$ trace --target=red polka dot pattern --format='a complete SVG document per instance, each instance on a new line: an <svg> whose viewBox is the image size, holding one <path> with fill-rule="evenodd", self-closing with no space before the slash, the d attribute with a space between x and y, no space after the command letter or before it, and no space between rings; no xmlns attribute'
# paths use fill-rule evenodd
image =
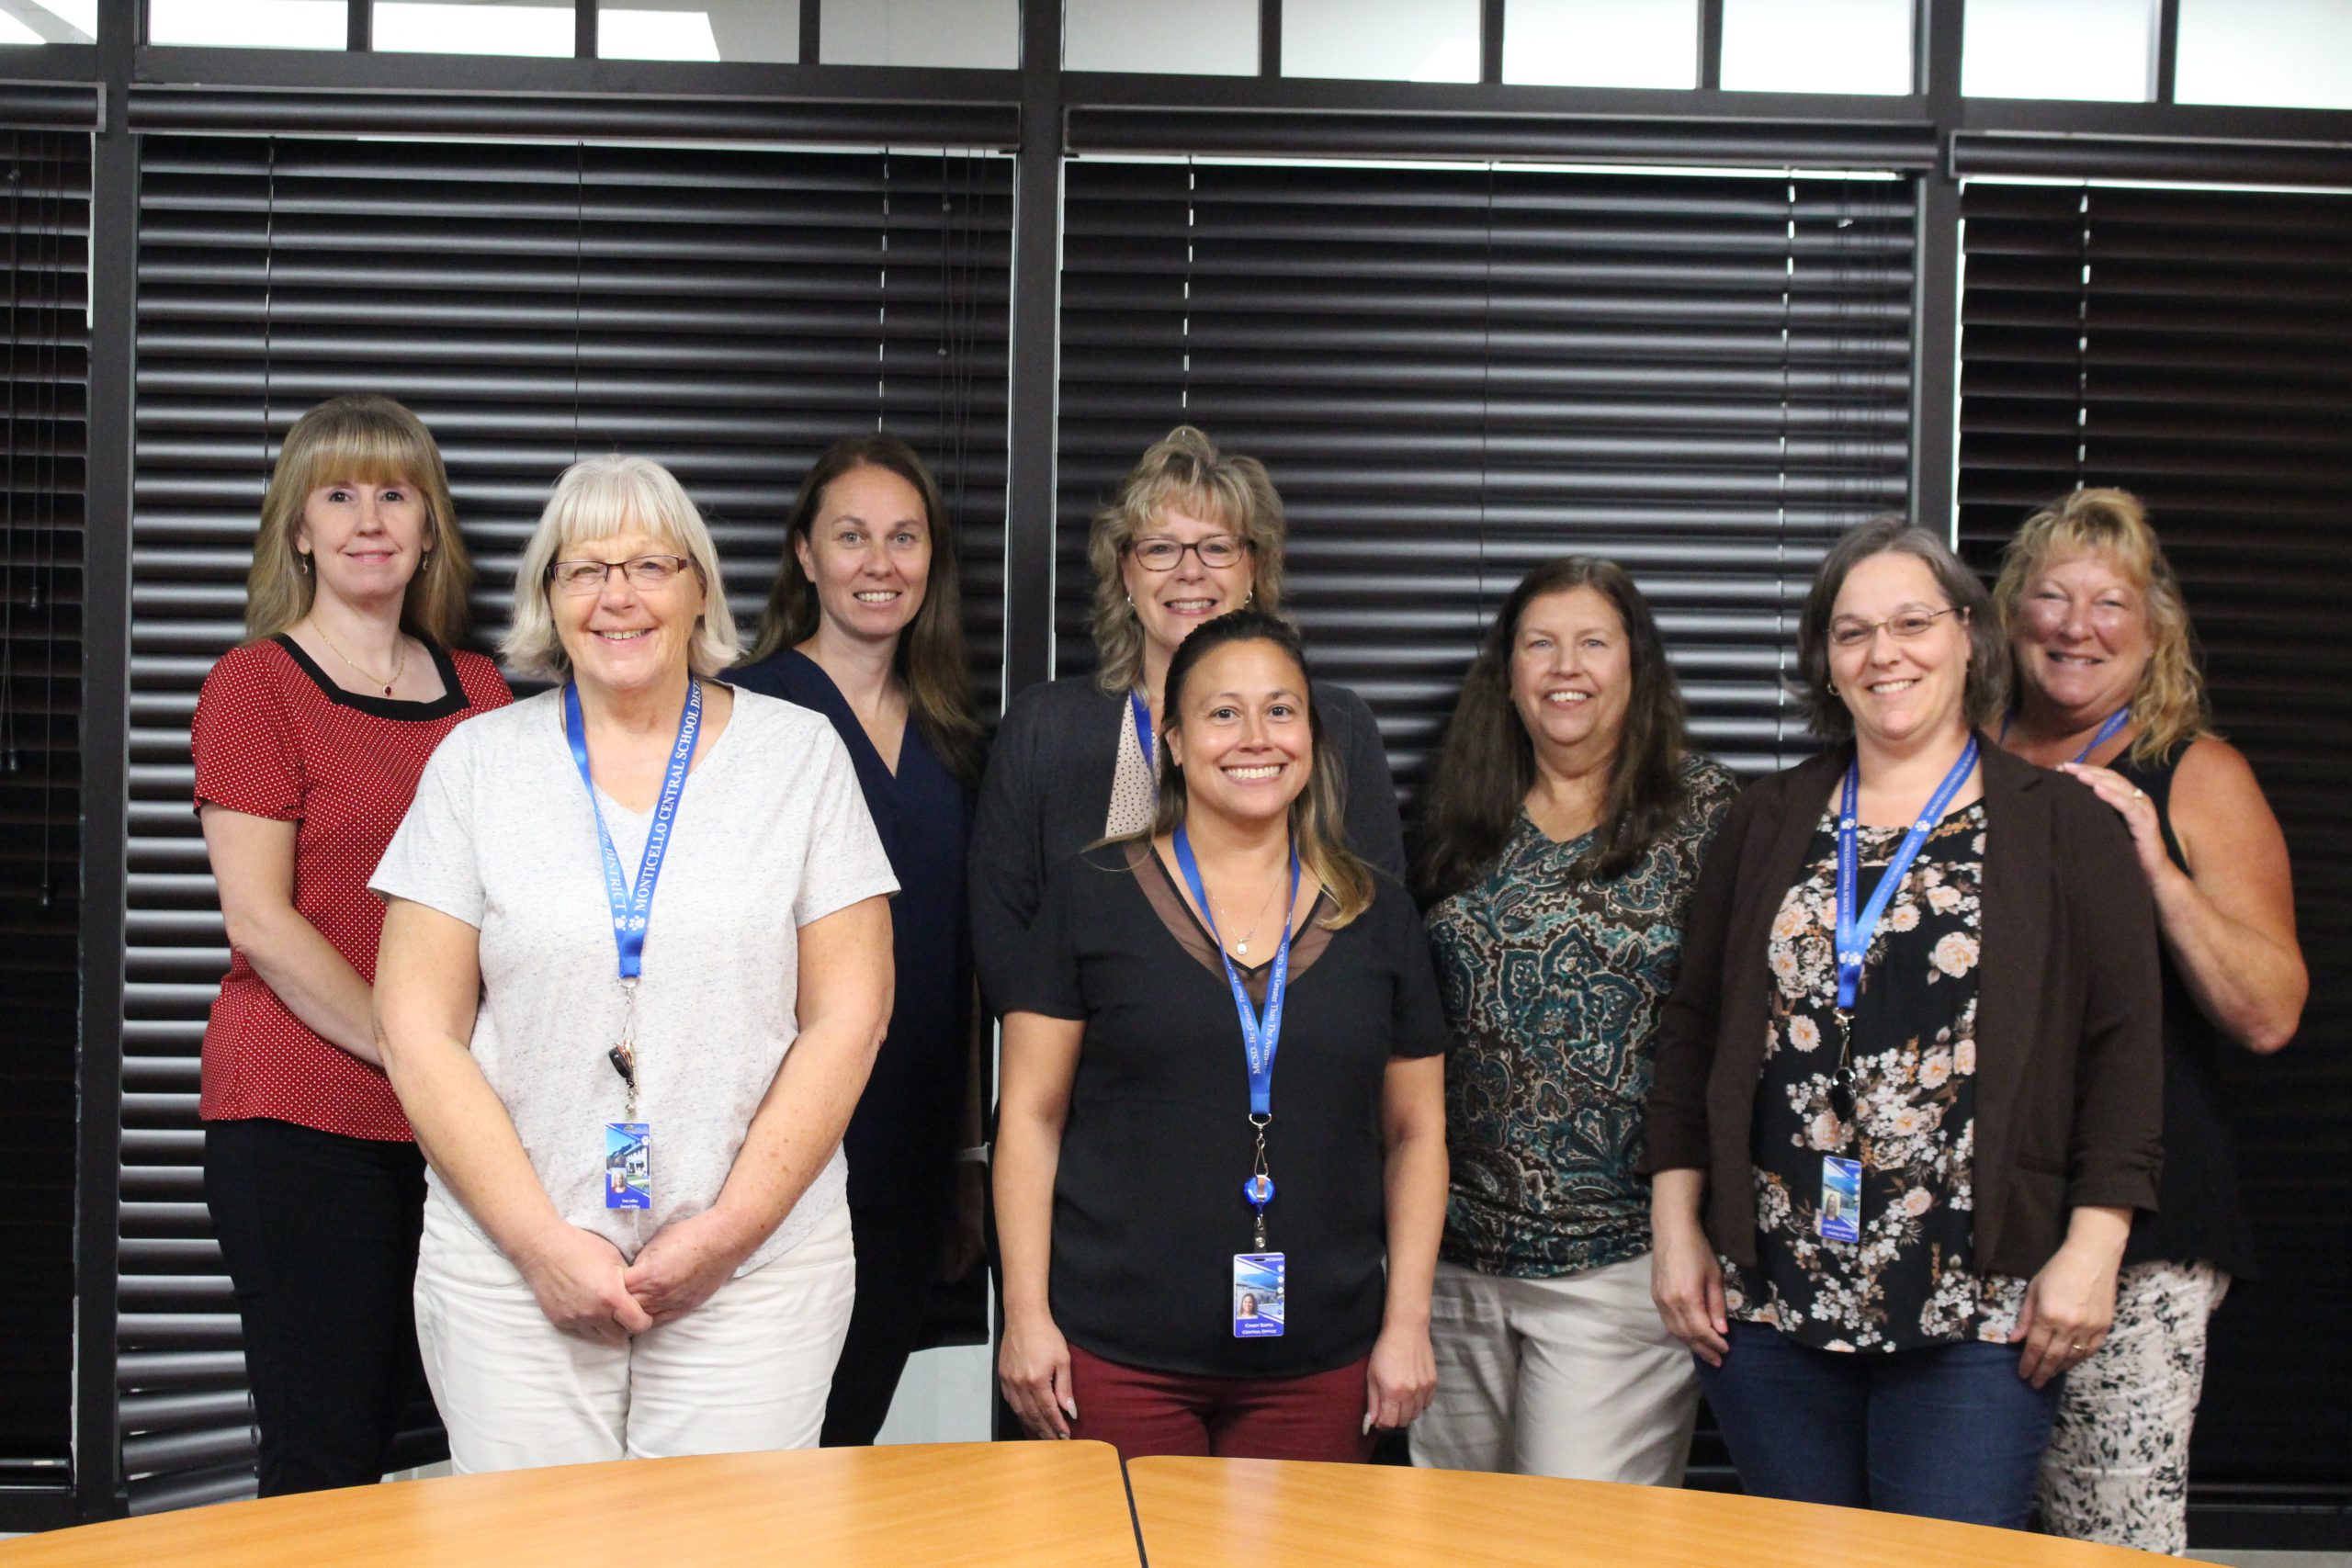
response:
<svg viewBox="0 0 2352 1568"><path fill-rule="evenodd" d="M405 814L426 761L447 733L469 716L510 704L511 693L490 659L461 651L439 660L446 683L453 669L463 699L414 704L342 693L277 638L239 647L219 660L203 685L192 728L197 805L214 804L256 817L298 823L293 905L371 985L385 907L366 886ZM413 1137L384 1073L322 1039L285 1007L239 951L234 951L203 1041L200 1115L207 1122L267 1117L344 1135L384 1142Z"/></svg>

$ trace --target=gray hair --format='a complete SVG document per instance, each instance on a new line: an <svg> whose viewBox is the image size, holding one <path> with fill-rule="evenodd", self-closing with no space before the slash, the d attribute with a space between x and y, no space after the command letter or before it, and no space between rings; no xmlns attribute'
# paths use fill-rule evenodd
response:
<svg viewBox="0 0 2352 1568"><path fill-rule="evenodd" d="M511 668L523 674L557 681L568 680L571 669L557 631L548 599L548 573L561 551L578 544L635 531L659 537L692 560L701 579L706 602L687 654L695 675L711 678L737 662L742 650L725 593L712 536L696 506L667 468L643 457L613 455L576 462L560 476L517 566L513 616L501 649Z"/></svg>

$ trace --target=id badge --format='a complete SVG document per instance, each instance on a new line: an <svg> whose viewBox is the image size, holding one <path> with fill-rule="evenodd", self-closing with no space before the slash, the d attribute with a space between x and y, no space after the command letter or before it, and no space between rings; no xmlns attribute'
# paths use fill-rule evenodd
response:
<svg viewBox="0 0 2352 1568"><path fill-rule="evenodd" d="M1233 1315L1235 1337L1281 1337L1284 1332L1284 1294L1285 1254L1279 1252L1236 1254L1233 1260Z"/></svg>
<svg viewBox="0 0 2352 1568"><path fill-rule="evenodd" d="M1860 1241L1860 1163L1857 1160L1825 1155L1823 1158L1821 1201L1817 1224L1818 1234L1826 1241L1855 1243Z"/></svg>
<svg viewBox="0 0 2352 1568"><path fill-rule="evenodd" d="M642 1122L605 1124L605 1205L608 1210L650 1209L650 1124Z"/></svg>

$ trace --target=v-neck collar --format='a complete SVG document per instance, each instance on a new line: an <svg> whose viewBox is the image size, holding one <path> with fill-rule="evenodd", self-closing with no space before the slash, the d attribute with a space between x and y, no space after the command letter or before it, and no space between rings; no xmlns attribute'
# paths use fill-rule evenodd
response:
<svg viewBox="0 0 2352 1568"><path fill-rule="evenodd" d="M894 770L886 762L866 728L831 674L821 664L795 647L781 650L785 656L798 660L821 685L844 723L836 722L835 727L842 735L862 774L869 764L894 790L901 782L911 755L919 748L928 756L928 746L922 741L921 729L910 709L904 720L899 747L899 767Z"/></svg>
<svg viewBox="0 0 2352 1568"><path fill-rule="evenodd" d="M1182 911L1204 950L1194 953L1173 929L1168 932L1204 968L1222 979L1224 971L1217 960L1221 953L1247 981L1257 981L1268 972L1272 956L1254 964L1223 953L1221 945L1187 899L1150 840L1137 840L1142 852L1158 873L1160 885ZM1301 976L1328 942L1329 931L1316 924L1329 891L1318 885L1305 919L1292 933L1294 980ZM1307 951L1310 937L1319 931L1327 940ZM1145 888L1146 899L1159 917L1159 904Z"/></svg>

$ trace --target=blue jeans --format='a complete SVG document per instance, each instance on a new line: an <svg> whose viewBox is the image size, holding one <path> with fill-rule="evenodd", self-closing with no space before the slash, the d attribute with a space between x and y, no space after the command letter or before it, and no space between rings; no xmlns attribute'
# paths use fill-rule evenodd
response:
<svg viewBox="0 0 2352 1568"><path fill-rule="evenodd" d="M1734 1322L1723 1368L1698 1367L1703 1391L1747 1494L1790 1500L1876 1509L2012 1529L2025 1529L2033 1506L2037 1474L2059 1399L2062 1379L2037 1390L2018 1374L2022 1347L1974 1341L1895 1353L1815 1350L1767 1325Z"/></svg>

